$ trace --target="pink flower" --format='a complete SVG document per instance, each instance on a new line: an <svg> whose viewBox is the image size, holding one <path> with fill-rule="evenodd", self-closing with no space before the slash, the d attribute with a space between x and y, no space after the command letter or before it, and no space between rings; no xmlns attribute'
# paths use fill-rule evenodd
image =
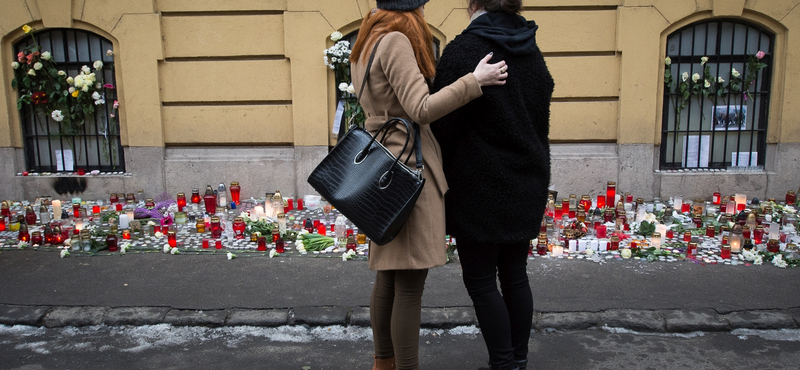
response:
<svg viewBox="0 0 800 370"><path fill-rule="evenodd" d="M765 53L762 51L758 51L757 55L756 53L756 58L760 60L761 59L765 56Z"/></svg>
<svg viewBox="0 0 800 370"><path fill-rule="evenodd" d="M116 99L113 104L113 108L116 109L119 107L119 103Z"/></svg>
<svg viewBox="0 0 800 370"><path fill-rule="evenodd" d="M24 52L20 52L17 54L17 58L20 63L25 62L26 58L25 54Z"/></svg>
<svg viewBox="0 0 800 370"><path fill-rule="evenodd" d="M107 89L114 89L114 86L111 84L104 84L103 87Z"/></svg>
<svg viewBox="0 0 800 370"><path fill-rule="evenodd" d="M115 118L115 116L113 113L111 114L108 115L112 118Z"/></svg>

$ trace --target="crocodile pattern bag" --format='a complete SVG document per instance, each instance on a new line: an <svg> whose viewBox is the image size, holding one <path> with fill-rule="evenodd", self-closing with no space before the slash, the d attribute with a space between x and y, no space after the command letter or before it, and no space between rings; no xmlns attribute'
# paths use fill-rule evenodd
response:
<svg viewBox="0 0 800 370"><path fill-rule="evenodd" d="M331 151L314 170L308 178L308 183L375 243L381 245L388 243L397 235L405 223L426 181L422 175L423 163L419 127L414 123L402 118L391 118L376 133L374 138L367 130L353 125ZM406 140L401 153L396 158L382 143L390 129L399 123L405 126ZM380 40L376 44L369 61L359 96L360 97L368 80L370 68ZM399 162L409 145L413 131L414 141L404 162ZM416 170L406 165L412 154L416 157ZM385 129L381 141L376 140Z"/></svg>

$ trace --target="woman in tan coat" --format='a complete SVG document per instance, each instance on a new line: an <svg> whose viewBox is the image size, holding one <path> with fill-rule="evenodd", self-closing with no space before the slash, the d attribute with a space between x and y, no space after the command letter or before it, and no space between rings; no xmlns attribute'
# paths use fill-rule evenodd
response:
<svg viewBox="0 0 800 370"><path fill-rule="evenodd" d="M435 94L430 94L429 85L435 74L431 32L424 20L424 4L429 0L377 0L377 7L363 19L359 36L352 53L352 75L356 92L366 83L363 95L359 97L367 116L366 127L373 135L390 117L402 117L418 123L420 128L426 183L405 225L392 241L384 245L369 244L369 268L377 271L370 307L370 313L375 349L375 369L405 369L418 369L418 349L421 303L421 299L428 268L444 265L446 260L444 239L445 235L444 196L448 188L442 168L440 149L428 124L482 95L481 86L504 84L507 75L505 63L488 64L491 54L486 56L478 65L473 73L469 73ZM401 151L406 137L405 129L398 125L390 131L384 145L396 155ZM380 42L370 72L369 81L362 81L372 49L380 38ZM409 164L412 168L417 164L413 155Z"/></svg>

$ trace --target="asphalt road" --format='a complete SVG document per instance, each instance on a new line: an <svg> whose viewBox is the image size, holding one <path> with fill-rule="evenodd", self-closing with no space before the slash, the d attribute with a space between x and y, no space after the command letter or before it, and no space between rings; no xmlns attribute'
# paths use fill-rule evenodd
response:
<svg viewBox="0 0 800 370"><path fill-rule="evenodd" d="M161 325L150 327L93 327L52 329L0 326L0 369L31 370L48 369L208 369L343 370L371 368L372 346L368 329L319 328L314 330L287 327L270 329L248 327L211 329L199 327L172 327ZM532 334L530 344L532 368L557 370L588 369L618 370L737 369L797 369L800 362L800 331L696 334L688 335L645 335L590 330L582 331ZM421 369L453 370L474 369L484 365L486 353L482 338L473 328L462 334L449 331L425 332L420 338Z"/></svg>

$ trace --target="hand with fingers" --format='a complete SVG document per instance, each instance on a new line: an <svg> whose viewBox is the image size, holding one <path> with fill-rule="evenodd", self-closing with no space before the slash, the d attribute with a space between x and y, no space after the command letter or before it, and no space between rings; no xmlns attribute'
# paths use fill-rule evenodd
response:
<svg viewBox="0 0 800 370"><path fill-rule="evenodd" d="M481 60L473 73L478 80L480 86L503 85L507 82L505 80L508 76L508 67L504 60L494 64L489 64L488 62L492 57L494 53L490 53Z"/></svg>

